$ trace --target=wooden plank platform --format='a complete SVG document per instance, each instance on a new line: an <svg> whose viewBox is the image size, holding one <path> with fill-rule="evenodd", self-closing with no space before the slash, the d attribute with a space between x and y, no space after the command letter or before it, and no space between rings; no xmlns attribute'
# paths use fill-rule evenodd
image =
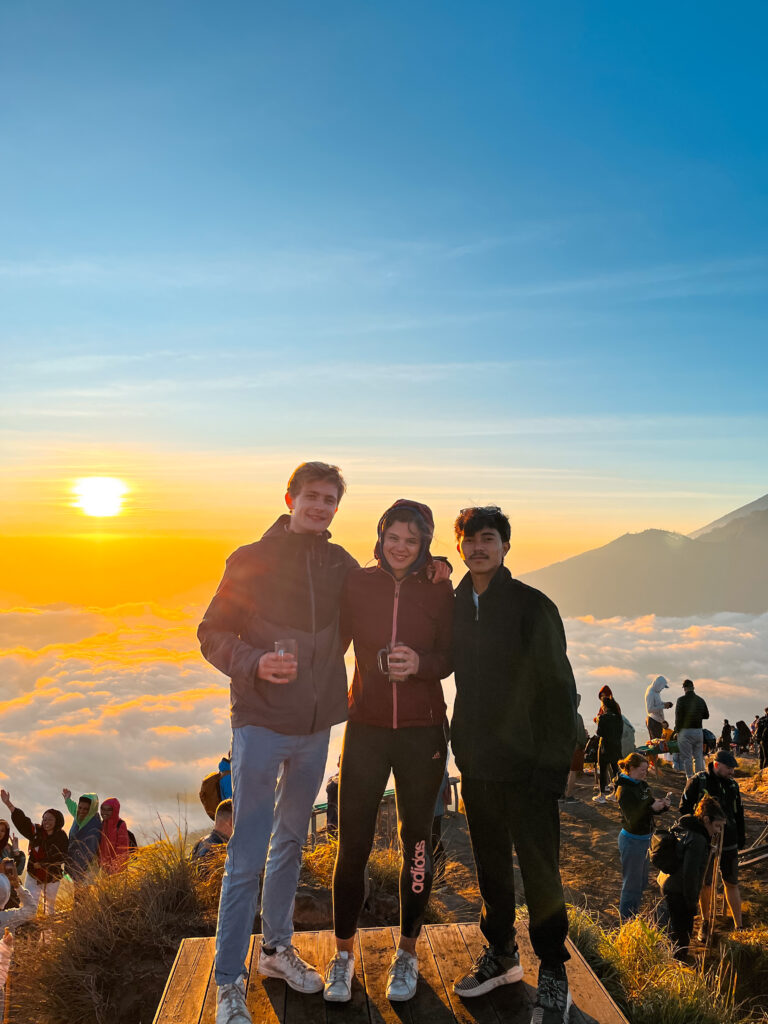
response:
<svg viewBox="0 0 768 1024"><path fill-rule="evenodd" d="M482 997L462 1001L450 989L455 976L467 970L484 943L477 924L446 924L425 926L418 943L420 975L416 996L408 1002L391 1003L383 996L387 971L396 945L398 930L390 927L360 929L357 939L355 974L352 1000L345 1004L326 1003L321 994L299 995L288 988L282 980L261 977L256 970L260 936L253 936L246 964L250 972L246 1000L255 1024L529 1024L535 994L537 966L524 922L518 922L518 940L522 963L528 972L521 983L501 987ZM192 938L182 941L153 1024L214 1024L216 987L213 976L214 939ZM574 1003L570 1018L571 1024L627 1024L626 1019L569 940L571 958L566 967ZM335 948L332 931L296 932L294 940L303 957L323 971Z"/></svg>

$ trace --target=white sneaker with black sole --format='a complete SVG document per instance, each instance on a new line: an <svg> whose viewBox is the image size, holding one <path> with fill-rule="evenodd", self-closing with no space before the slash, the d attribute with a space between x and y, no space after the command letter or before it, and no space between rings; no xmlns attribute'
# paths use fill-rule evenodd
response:
<svg viewBox="0 0 768 1024"><path fill-rule="evenodd" d="M387 999L391 1001L405 1001L413 997L416 991L418 979L418 959L416 955L410 953L403 949L398 949L390 965L388 973L385 994Z"/></svg>
<svg viewBox="0 0 768 1024"><path fill-rule="evenodd" d="M324 990L324 979L317 970L301 958L297 949L292 943L286 946L277 946L274 953L268 955L263 946L260 952L258 967L258 973L268 977L281 978L286 981L287 985L294 990L301 993L314 993Z"/></svg>
<svg viewBox="0 0 768 1024"><path fill-rule="evenodd" d="M246 982L244 978L240 978L236 982L218 986L216 1004L216 1024L252 1024L252 1018L246 1006L245 999Z"/></svg>
<svg viewBox="0 0 768 1024"><path fill-rule="evenodd" d="M351 987L354 974L354 957L346 951L337 951L329 962L326 970L324 992L324 1000L331 1002L348 1002L351 998Z"/></svg>
<svg viewBox="0 0 768 1024"><path fill-rule="evenodd" d="M522 979L524 971L520 963L519 953L509 954L498 953L490 947L483 947L482 953L478 956L469 972L455 980L453 984L453 992L463 998L470 998L482 995L497 987L518 982Z"/></svg>

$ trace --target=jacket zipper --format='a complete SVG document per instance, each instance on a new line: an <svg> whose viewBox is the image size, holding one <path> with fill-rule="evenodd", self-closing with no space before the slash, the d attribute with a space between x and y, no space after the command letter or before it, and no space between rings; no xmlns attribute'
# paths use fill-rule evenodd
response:
<svg viewBox="0 0 768 1024"><path fill-rule="evenodd" d="M309 588L311 614L312 628L312 655L310 669L311 679L314 696L314 707L310 732L314 733L316 724L318 708L318 698L314 674L314 661L316 646L316 611L314 585L311 570L311 562L309 550L306 553L306 560Z"/></svg>
<svg viewBox="0 0 768 1024"><path fill-rule="evenodd" d="M401 582L395 579L394 584L394 595L392 624L391 645L394 645L397 638L397 620L399 600L399 595ZM397 684L395 680L391 680L393 703L393 721L392 728L397 730Z"/></svg>

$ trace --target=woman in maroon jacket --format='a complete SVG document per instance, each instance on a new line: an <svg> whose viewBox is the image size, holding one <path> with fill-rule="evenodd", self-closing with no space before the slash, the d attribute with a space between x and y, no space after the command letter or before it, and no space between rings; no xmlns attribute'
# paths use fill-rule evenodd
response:
<svg viewBox="0 0 768 1024"><path fill-rule="evenodd" d="M341 631L354 641L355 671L349 698L349 716L341 758L339 789L339 844L333 882L334 922L337 950L326 972L325 998L330 1001L349 1001L354 967L353 949L358 916L364 900L364 872L374 838L378 808L390 774L394 772L402 859L400 882L400 942L388 974L386 993L390 1000L406 1000L414 994L419 971L415 949L432 883L431 829L435 803L442 784L447 748L445 707L440 680L450 674L453 592L449 581L431 583L428 575L432 562L429 548L434 529L432 513L427 506L400 499L380 519L375 553L378 565L349 572L342 601Z"/></svg>

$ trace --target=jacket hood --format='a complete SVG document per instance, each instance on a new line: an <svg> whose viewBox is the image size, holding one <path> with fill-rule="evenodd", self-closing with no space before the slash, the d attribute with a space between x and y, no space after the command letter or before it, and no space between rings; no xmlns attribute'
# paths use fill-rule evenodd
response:
<svg viewBox="0 0 768 1024"><path fill-rule="evenodd" d="M218 771L224 774L231 774L231 758L227 756L223 756L220 761L218 765Z"/></svg>
<svg viewBox="0 0 768 1024"><path fill-rule="evenodd" d="M680 827L688 831L696 832L706 837L708 841L711 838L704 824L692 814L688 814L681 816L677 823Z"/></svg>
<svg viewBox="0 0 768 1024"><path fill-rule="evenodd" d="M652 681L651 688L658 693L669 686L667 679L663 676L659 675Z"/></svg>
<svg viewBox="0 0 768 1024"><path fill-rule="evenodd" d="M120 801L116 798L106 798L101 804L102 809L111 807L113 810L113 814L109 820L117 821L120 816Z"/></svg>
<svg viewBox="0 0 768 1024"><path fill-rule="evenodd" d="M75 817L75 823L80 830L98 814L99 804L98 796L94 793L86 793L79 796L78 803L85 799L90 801L90 807L88 812L83 820L79 821Z"/></svg>
<svg viewBox="0 0 768 1024"><path fill-rule="evenodd" d="M606 684L600 689L598 693L598 697L602 700L603 697L613 697L612 691L610 687Z"/></svg>
<svg viewBox="0 0 768 1024"><path fill-rule="evenodd" d="M59 810L54 808L49 808L45 813L53 815L55 820L54 832L58 830L63 829L65 821L63 813Z"/></svg>
<svg viewBox="0 0 768 1024"><path fill-rule="evenodd" d="M422 542L418 557L408 570L409 576L423 567L431 559L430 546L434 531L434 521L431 509L424 504L406 499L399 499L387 509L380 519L377 528L377 540L374 550L374 555L378 560L381 567L391 574L392 570L383 555L382 547L383 535L383 526L390 514L395 510L401 509L413 512L422 522L426 532L426 537L422 532Z"/></svg>

